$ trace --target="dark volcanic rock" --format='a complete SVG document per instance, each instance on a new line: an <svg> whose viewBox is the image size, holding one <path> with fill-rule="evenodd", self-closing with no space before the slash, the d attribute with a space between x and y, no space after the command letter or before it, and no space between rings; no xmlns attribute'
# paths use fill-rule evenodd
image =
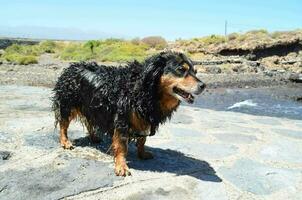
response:
<svg viewBox="0 0 302 200"><path fill-rule="evenodd" d="M302 82L302 74L296 73L294 73L290 75L289 80L295 82L300 82L298 83Z"/></svg>
<svg viewBox="0 0 302 200"><path fill-rule="evenodd" d="M227 56L244 56L249 60L257 60L261 58L277 55L278 56L285 56L289 54L290 53L294 52L296 53L302 50L302 44L300 38L295 38L295 39L284 41L279 41L275 43L266 45L264 44L253 47L248 48L236 47L226 46L218 48L216 53L220 55Z"/></svg>
<svg viewBox="0 0 302 200"><path fill-rule="evenodd" d="M4 49L13 44L31 45L37 44L41 41L37 40L23 39L15 39L3 38L1 39L0 37L0 49Z"/></svg>
<svg viewBox="0 0 302 200"><path fill-rule="evenodd" d="M7 151L0 151L0 162L1 164L1 160L8 160L11 156L12 155L11 152Z"/></svg>

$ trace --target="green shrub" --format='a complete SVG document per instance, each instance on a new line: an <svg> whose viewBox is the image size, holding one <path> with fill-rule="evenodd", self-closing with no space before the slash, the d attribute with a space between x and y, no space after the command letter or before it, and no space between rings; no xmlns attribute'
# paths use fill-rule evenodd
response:
<svg viewBox="0 0 302 200"><path fill-rule="evenodd" d="M218 44L226 42L226 38L224 36L216 35L210 35L212 36L208 36L200 38L199 41L206 45L214 44Z"/></svg>
<svg viewBox="0 0 302 200"><path fill-rule="evenodd" d="M53 41L43 41L41 42L40 42L38 46L40 54L41 53L55 53L56 45L57 44Z"/></svg>
<svg viewBox="0 0 302 200"><path fill-rule="evenodd" d="M93 59L93 53L92 53L90 48L88 45L76 43L72 43L68 45L59 53L59 57L64 60L73 61L86 61L92 59Z"/></svg>
<svg viewBox="0 0 302 200"><path fill-rule="evenodd" d="M5 49L5 53L3 55L3 59L9 62L10 62L23 65L38 63L37 56L38 56L42 53L40 53L39 45L23 45L13 44Z"/></svg>
<svg viewBox="0 0 302 200"><path fill-rule="evenodd" d="M133 59L142 60L147 56L146 52L149 46L142 44L136 44L130 41L126 41L117 39L106 39L108 40L90 41L83 44L79 43L72 43L65 46L59 54L59 57L64 60L73 61L84 61L93 59L94 60L100 61L121 62L133 60Z"/></svg>
<svg viewBox="0 0 302 200"><path fill-rule="evenodd" d="M14 53L16 54L7 54L3 56L5 60L9 61L7 62L12 62L17 64L24 65L33 64L38 63L37 57L33 56L23 55L18 54Z"/></svg>
<svg viewBox="0 0 302 200"><path fill-rule="evenodd" d="M38 63L37 57L33 56L21 56L18 61L19 64L23 65L34 64Z"/></svg>
<svg viewBox="0 0 302 200"><path fill-rule="evenodd" d="M126 41L119 39L108 39L104 40L91 40L84 43L76 42L65 42L43 41L36 45L20 45L16 44L12 45L6 49L4 54L1 58L8 61L20 64L24 64L37 63L37 57L44 53L56 53L56 56L63 60L72 61L82 61L93 60L102 61L121 62L128 61L136 59L139 60L143 60L147 55L147 51L149 48L149 46L141 42Z"/></svg>
<svg viewBox="0 0 302 200"><path fill-rule="evenodd" d="M29 55L36 55L40 54L39 50L38 45L24 45L14 44L10 46L5 49L5 54L14 54L18 53L16 54Z"/></svg>
<svg viewBox="0 0 302 200"><path fill-rule="evenodd" d="M149 47L146 45L141 44L137 45L130 42L125 41L121 41L109 44L106 41L100 45L97 49L97 59L101 61L110 61L117 62L135 60L133 59L139 60L143 60L147 55L146 51Z"/></svg>
<svg viewBox="0 0 302 200"><path fill-rule="evenodd" d="M93 52L94 54L94 49L100 45L100 42L96 40L91 40L87 41L84 45L84 47L89 48L92 54Z"/></svg>
<svg viewBox="0 0 302 200"><path fill-rule="evenodd" d="M268 34L268 31L264 29L256 29L258 30L252 30L245 33L247 34Z"/></svg>

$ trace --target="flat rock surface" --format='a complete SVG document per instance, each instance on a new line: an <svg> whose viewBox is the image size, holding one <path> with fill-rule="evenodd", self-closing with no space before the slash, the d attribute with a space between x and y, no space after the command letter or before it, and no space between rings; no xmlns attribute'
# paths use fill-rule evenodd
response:
<svg viewBox="0 0 302 200"><path fill-rule="evenodd" d="M237 199L302 199L302 121L282 118L257 116L232 112L218 111L181 106L170 122L160 127L159 132L147 141L148 150L153 152L155 159L144 161L138 160L136 156L135 145L131 144L127 160L133 176L124 178L115 176L113 170L113 159L111 155L106 153L109 144L91 144L86 135L86 131L79 123L72 123L68 134L75 145L75 149L71 151L62 149L58 142L58 130L54 129L54 117L50 107L51 90L43 87L15 86L0 86L0 199L120 199L143 200L154 199L208 199L212 200Z"/></svg>

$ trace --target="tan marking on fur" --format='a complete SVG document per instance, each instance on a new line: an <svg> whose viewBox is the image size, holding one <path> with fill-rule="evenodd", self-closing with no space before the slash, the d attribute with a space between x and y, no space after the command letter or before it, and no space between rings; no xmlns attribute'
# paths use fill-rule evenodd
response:
<svg viewBox="0 0 302 200"><path fill-rule="evenodd" d="M160 80L160 107L163 113L167 113L174 109L174 108L178 106L179 102L179 100L175 97L172 94L172 90L175 85L177 81L175 77L169 76L162 76Z"/></svg>
<svg viewBox="0 0 302 200"><path fill-rule="evenodd" d="M81 116L81 113L79 109L72 109L70 113L70 116L68 117L68 121L64 120L62 120L59 122L60 126L60 142L61 146L65 149L71 149L73 148L72 143L68 140L68 136L67 132L70 122L75 119L79 116Z"/></svg>
<svg viewBox="0 0 302 200"><path fill-rule="evenodd" d="M150 128L150 124L149 124L144 120L141 118L140 117L137 113L133 112L132 111L130 118L131 129L137 131L145 131L149 129Z"/></svg>
<svg viewBox="0 0 302 200"><path fill-rule="evenodd" d="M196 79L197 78L192 77L194 76L189 75L188 76L184 78L179 78L182 80L179 80L178 84L180 88L183 87L195 87L198 83Z"/></svg>
<svg viewBox="0 0 302 200"><path fill-rule="evenodd" d="M121 134L116 130L114 130L114 132L112 140L112 145L114 153L115 172L117 176L125 176L130 175L129 169L126 163L126 158L128 150L128 138L126 139L122 139Z"/></svg>
<svg viewBox="0 0 302 200"><path fill-rule="evenodd" d="M181 78L169 75L165 75L161 77L160 82L160 95L161 97L160 102L161 110L165 113L169 112L177 107L179 103L179 101L176 97L172 95L173 93L173 87L177 87L182 89L187 88L191 88L196 87L198 83L196 79L193 76L189 75L185 77L181 77Z"/></svg>
<svg viewBox="0 0 302 200"><path fill-rule="evenodd" d="M162 93L163 93L167 92L171 94L174 86L181 88L181 89L186 88L192 88L197 86L198 85L198 81L193 76L189 75L188 76L179 78L180 77L175 77L171 75L166 75L161 77L161 81L160 81Z"/></svg>
<svg viewBox="0 0 302 200"><path fill-rule="evenodd" d="M72 143L68 140L68 136L67 132L70 122L78 118L82 118L84 117L81 112L79 108L75 108L71 110L70 115L68 118L68 121L63 120L59 122L60 126L60 142L62 147L66 149L71 149L73 148ZM90 125L87 121L86 119L85 121L85 125L89 134L90 138L93 143L99 143L100 141L100 140L95 134L92 127Z"/></svg>
<svg viewBox="0 0 302 200"><path fill-rule="evenodd" d="M72 143L68 140L67 131L70 122L68 121L63 120L59 122L60 126L60 142L61 146L65 149L72 149L73 147L72 148Z"/></svg>
<svg viewBox="0 0 302 200"><path fill-rule="evenodd" d="M76 108L72 109L69 117L69 121L73 121L71 120L78 118L76 117L81 117L82 115L82 114L79 108Z"/></svg>

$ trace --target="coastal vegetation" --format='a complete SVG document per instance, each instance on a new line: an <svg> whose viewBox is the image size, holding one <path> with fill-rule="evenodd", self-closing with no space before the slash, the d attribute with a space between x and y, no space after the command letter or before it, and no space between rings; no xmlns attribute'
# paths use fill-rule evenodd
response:
<svg viewBox="0 0 302 200"><path fill-rule="evenodd" d="M248 50L252 51L256 48L268 46L294 40L295 39L302 40L302 30L278 32L269 33L268 31L262 29L260 30L254 30L243 33L232 33L226 36L218 35L213 35L190 39L178 39L169 43L163 38L159 36L153 36L142 38L135 38L130 40L120 39L113 39L115 38L101 40L79 41L42 41L34 45L14 44L6 48L0 55L0 60L12 63L24 65L37 63L40 55L46 53L51 54L55 57L65 61L87 61L91 60L99 62L127 62L135 59L140 61L150 55L168 48L168 49L181 50L188 54L193 58L202 59L204 55L218 53L224 49L231 49Z"/></svg>

